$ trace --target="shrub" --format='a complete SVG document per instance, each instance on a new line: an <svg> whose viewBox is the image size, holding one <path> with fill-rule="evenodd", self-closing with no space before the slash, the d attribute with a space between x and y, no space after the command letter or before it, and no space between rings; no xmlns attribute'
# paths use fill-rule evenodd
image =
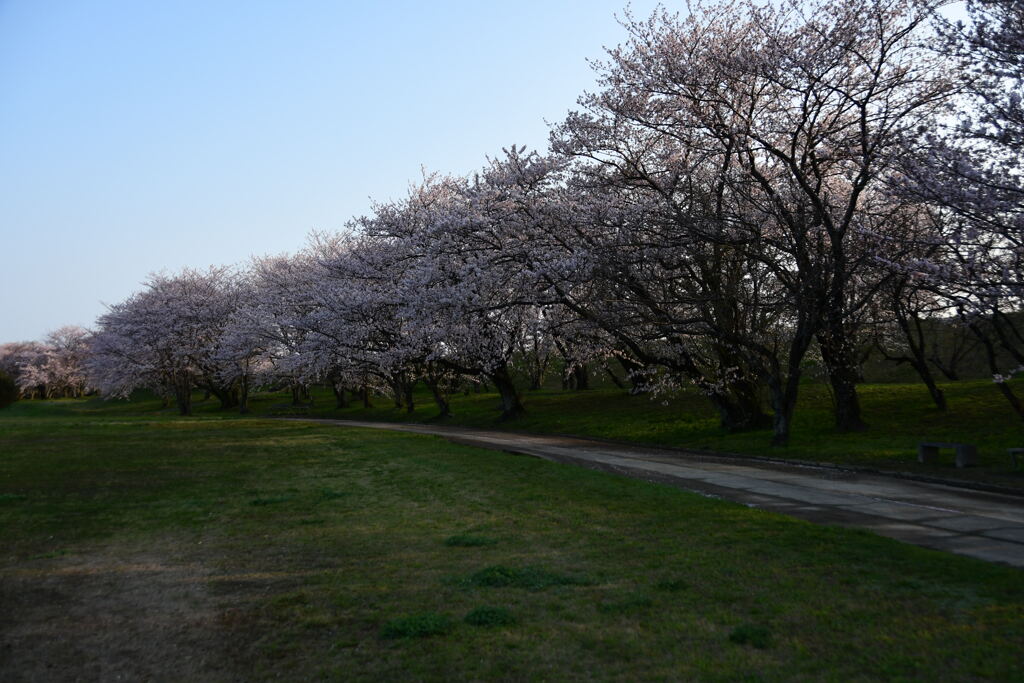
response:
<svg viewBox="0 0 1024 683"><path fill-rule="evenodd" d="M12 378L4 372L0 371L0 409L5 408L17 401L19 396L19 391L17 386Z"/></svg>

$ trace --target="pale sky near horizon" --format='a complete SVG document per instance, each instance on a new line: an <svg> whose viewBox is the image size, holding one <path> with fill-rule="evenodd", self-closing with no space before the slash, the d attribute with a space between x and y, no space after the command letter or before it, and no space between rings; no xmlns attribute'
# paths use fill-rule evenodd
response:
<svg viewBox="0 0 1024 683"><path fill-rule="evenodd" d="M333 230L368 210L372 201L400 197L422 169L466 174L511 143L544 148L550 123L561 119L583 91L594 88L594 74L586 62L626 38L616 19L626 0L559 0L486 3L476 1L398 2L173 2L0 0L0 342L35 339L64 324L92 325L107 303L116 303L137 290L150 272L246 262L251 255L298 251L310 230ZM634 0L633 13L646 18L657 3Z"/></svg>

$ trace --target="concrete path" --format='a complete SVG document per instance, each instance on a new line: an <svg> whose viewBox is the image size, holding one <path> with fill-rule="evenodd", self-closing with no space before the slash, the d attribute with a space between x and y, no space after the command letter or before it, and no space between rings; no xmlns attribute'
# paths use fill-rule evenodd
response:
<svg viewBox="0 0 1024 683"><path fill-rule="evenodd" d="M441 436L457 443L527 455L672 485L688 490L816 522L861 528L909 543L1024 568L1024 496L982 492L958 487L825 467L772 463L602 442L569 437L521 434L445 426L382 423L342 420L315 420L334 424Z"/></svg>

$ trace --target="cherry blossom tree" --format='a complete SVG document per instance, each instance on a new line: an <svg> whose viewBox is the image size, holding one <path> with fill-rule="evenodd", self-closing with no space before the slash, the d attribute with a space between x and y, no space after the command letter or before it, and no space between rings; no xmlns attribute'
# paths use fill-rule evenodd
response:
<svg viewBox="0 0 1024 683"><path fill-rule="evenodd" d="M696 360L687 373L712 393L728 379L720 376L735 367L739 383L759 373L772 389L777 444L786 441L799 383L801 361L813 342L820 348L835 398L837 427L842 430L864 429L856 391L855 321L881 284L867 281L879 240L894 212L905 210L881 190L897 150L951 91L938 62L919 47L918 36L925 15L910 1L843 0L839 2L695 5L684 19L660 9L647 20L626 19L630 42L609 51L609 61L598 64L603 90L580 99L582 110L570 116L554 135L554 150L590 163L590 173L643 196L632 205L646 203L672 222L676 243L679 251L706 250L709 265L726 254L740 270L732 282L698 273L708 303L719 295L720 307L697 326L735 352L737 362L718 362L718 368ZM745 318L720 305L745 298L731 295L729 287L758 281ZM755 327L739 328L729 319L753 321L756 310L770 318L767 336ZM760 419L752 406L746 411L755 422ZM783 338L777 334L779 323L788 330ZM693 325L679 340L688 340Z"/></svg>
<svg viewBox="0 0 1024 683"><path fill-rule="evenodd" d="M35 361L24 366L19 377L19 383L24 391L31 391L38 387L45 398L70 398L82 396L87 390L87 379L84 365L88 349L89 331L77 326L65 326L49 333L42 347L42 352Z"/></svg>
<svg viewBox="0 0 1024 683"><path fill-rule="evenodd" d="M89 365L91 382L108 396L127 396L137 388L149 388L165 396L168 391L173 392L180 414L187 415L191 413L193 387L202 387L218 397L223 408L237 407L237 358L224 353L222 346L226 325L238 307L239 292L233 271L227 268L211 268L204 271L186 269L174 276L154 275L146 282L146 289L113 306L98 320L96 333L91 343Z"/></svg>
<svg viewBox="0 0 1024 683"><path fill-rule="evenodd" d="M46 383L43 370L52 349L40 341L6 343L0 346L0 369L14 381L23 397L28 398L37 397L42 398L46 397Z"/></svg>
<svg viewBox="0 0 1024 683"><path fill-rule="evenodd" d="M1021 311L1024 300L1024 6L1020 2L967 0L968 23L955 23L935 15L942 41L938 48L954 60L962 91L954 106L928 128L926 147L908 152L900 189L943 211L944 220L937 226L933 242L943 246L934 257L919 267L937 293L949 299L966 326L975 334L998 387L1019 416L1024 420L1024 405L1005 380L1024 370L1024 327L1014 313Z"/></svg>

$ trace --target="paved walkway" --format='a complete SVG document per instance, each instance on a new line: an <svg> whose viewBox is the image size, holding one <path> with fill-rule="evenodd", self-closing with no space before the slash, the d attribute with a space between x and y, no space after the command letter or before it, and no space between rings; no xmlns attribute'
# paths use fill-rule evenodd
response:
<svg viewBox="0 0 1024 683"><path fill-rule="evenodd" d="M559 436L531 435L443 426L380 423L343 420L316 420L334 424L441 436L455 442L501 451L519 453L656 482L816 522L866 529L901 541L1024 568L1024 498L873 474L865 474L829 467L780 464L625 445Z"/></svg>

